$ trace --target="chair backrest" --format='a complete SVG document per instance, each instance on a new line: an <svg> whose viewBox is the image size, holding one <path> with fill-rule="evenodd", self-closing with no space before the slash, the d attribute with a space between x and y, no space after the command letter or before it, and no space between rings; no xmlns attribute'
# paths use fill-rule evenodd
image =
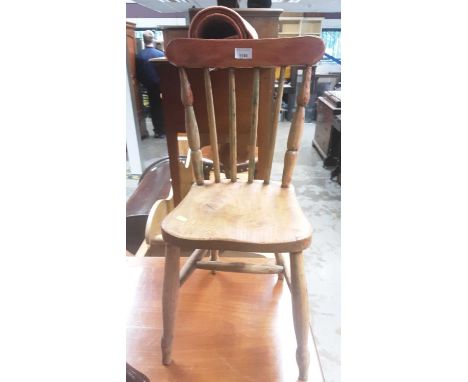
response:
<svg viewBox="0 0 468 382"><path fill-rule="evenodd" d="M203 69L210 139L213 155L215 182L220 182L220 171L215 112L210 71L214 69L228 70L228 99L230 162L230 175L232 183L237 181L237 131L236 88L235 71L253 67L253 84L250 119L248 183L253 182L255 170L255 151L257 135L260 76L260 69L280 67L280 76L276 95L268 150L267 169L264 182L269 184L277 129L283 93L285 68L289 66L304 66L303 82L297 98L296 110L290 127L282 177L282 187L288 187L291 181L304 125L305 107L309 101L312 66L322 58L325 48L321 38L310 36L303 37L262 39L258 40L218 40L196 39L178 39L171 41L166 50L166 56L171 63L179 68L181 91L181 98L185 111L185 124L196 183L200 186L204 183L198 126L193 107L193 96L185 68L198 68Z"/></svg>

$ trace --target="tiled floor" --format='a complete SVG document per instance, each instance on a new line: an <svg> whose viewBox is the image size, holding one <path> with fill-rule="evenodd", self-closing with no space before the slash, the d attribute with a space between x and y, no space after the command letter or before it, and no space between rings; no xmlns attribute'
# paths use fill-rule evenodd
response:
<svg viewBox="0 0 468 382"><path fill-rule="evenodd" d="M311 144L315 127L314 123L306 123L305 129L294 175L293 180L299 202L305 214L311 222L314 229L312 245L305 253L305 264L308 283L309 301L312 320L312 329L326 382L340 382L340 339L341 335L340 312L340 271L341 189L336 181L330 181L330 172L322 167L322 161L316 151ZM284 155L289 127L289 123L283 121L279 127L272 173L272 179L280 180L282 172ZM142 141L141 151L145 167L161 157L167 155L166 141L151 137ZM127 175L127 197L131 195L137 184L137 180L129 179Z"/></svg>

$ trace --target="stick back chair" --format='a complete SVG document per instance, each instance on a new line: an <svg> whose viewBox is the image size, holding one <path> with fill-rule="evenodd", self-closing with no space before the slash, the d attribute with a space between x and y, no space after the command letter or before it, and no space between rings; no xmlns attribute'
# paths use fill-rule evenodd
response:
<svg viewBox="0 0 468 382"><path fill-rule="evenodd" d="M277 273L285 276L291 289L294 327L297 341L296 359L299 367L299 379L307 380L309 360L308 343L309 320L306 281L303 266L303 250L310 246L312 230L297 201L291 181L303 130L305 107L309 100L312 65L319 61L324 52L324 45L321 39L311 36L301 37L252 40L230 40L176 39L168 45L166 52L169 61L179 69L181 88L181 98L185 111L185 123L194 175L195 183L180 204L165 217L161 225L162 236L166 244L165 269L163 287L163 333L161 343L163 364L168 365L171 361L171 351L179 287L195 268L217 271L260 273ZM256 148L259 96L259 71L263 68L280 67L280 76L272 120L267 167L267 176L262 180L254 179L255 167L255 150L250 150L248 181L239 181L237 176L236 157L237 150L236 117L240 110L236 110L236 71L253 70L249 148ZM302 85L298 96L296 111L290 127L281 183L270 181L272 163L283 90L286 66L304 66ZM221 179L216 128L216 119L212 93L211 70L228 70L228 100L230 159L230 179ZM214 181L203 180L202 157L197 122L193 107L193 95L185 68L203 68L210 137L210 144L213 150ZM277 265L266 265L220 262L217 257L219 251L224 250L269 253L275 253ZM179 273L180 248L195 250ZM204 261L203 257L211 251L211 261ZM284 253L289 253L290 262L285 261Z"/></svg>

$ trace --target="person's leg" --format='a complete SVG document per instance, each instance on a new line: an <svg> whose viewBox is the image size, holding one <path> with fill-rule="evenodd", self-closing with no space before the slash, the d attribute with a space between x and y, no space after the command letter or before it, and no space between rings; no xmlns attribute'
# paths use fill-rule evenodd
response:
<svg viewBox="0 0 468 382"><path fill-rule="evenodd" d="M165 135L164 121L163 116L163 110L162 105L161 92L159 88L157 90L157 94L155 104L156 112L157 130L160 135Z"/></svg>
<svg viewBox="0 0 468 382"><path fill-rule="evenodd" d="M155 88L148 91L149 100L150 106L151 118L152 120L154 133L156 137L166 134L165 133L163 121L162 109L161 94L159 88Z"/></svg>
<svg viewBox="0 0 468 382"><path fill-rule="evenodd" d="M155 136L158 136L157 123L157 113L156 96L153 90L151 89L147 89L148 91L148 95L150 110L150 114L153 126L153 129Z"/></svg>

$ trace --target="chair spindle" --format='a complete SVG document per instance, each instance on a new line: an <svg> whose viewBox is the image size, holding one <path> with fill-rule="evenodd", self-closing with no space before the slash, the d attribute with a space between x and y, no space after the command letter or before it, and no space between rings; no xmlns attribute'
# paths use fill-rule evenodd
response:
<svg viewBox="0 0 468 382"><path fill-rule="evenodd" d="M254 179L255 169L256 150L257 132L258 123L259 101L259 68L254 68L253 79L252 105L251 118L251 123L249 145L249 154L248 177L248 183L252 183Z"/></svg>
<svg viewBox="0 0 468 382"><path fill-rule="evenodd" d="M235 80L235 73L233 68L229 68L229 129L230 151L230 168L231 182L236 182L237 178L237 148L236 115L236 103Z"/></svg>
<svg viewBox="0 0 468 382"><path fill-rule="evenodd" d="M204 71L205 93L206 93L207 111L208 120L210 139L210 143L212 151L213 157L214 170L215 182L218 183L220 182L220 167L218 146L215 114L213 98L212 87L209 69L205 67Z"/></svg>
<svg viewBox="0 0 468 382"><path fill-rule="evenodd" d="M285 155L282 179L282 187L286 188L290 185L297 158L297 155L301 140L304 126L305 113L305 109L310 97L310 87L312 70L312 66L307 66L304 71L303 76L303 81L302 86L297 98L297 106L290 129L287 144L287 150Z"/></svg>
<svg viewBox="0 0 468 382"><path fill-rule="evenodd" d="M273 114L272 129L271 127L270 139L268 145L268 149L267 151L268 155L264 183L269 184L271 173L273 159L276 139L278 125L279 119L279 115L281 108L283 92L285 75L285 71L286 67L282 66L280 69L280 74L277 92Z"/></svg>
<svg viewBox="0 0 468 382"><path fill-rule="evenodd" d="M193 96L185 68L180 67L179 72L181 88L181 100L185 110L185 127L187 135L187 138L191 152L190 153L190 157L195 178L197 185L204 185L204 180L202 166L202 154L200 148L200 140L198 127L193 107Z"/></svg>

